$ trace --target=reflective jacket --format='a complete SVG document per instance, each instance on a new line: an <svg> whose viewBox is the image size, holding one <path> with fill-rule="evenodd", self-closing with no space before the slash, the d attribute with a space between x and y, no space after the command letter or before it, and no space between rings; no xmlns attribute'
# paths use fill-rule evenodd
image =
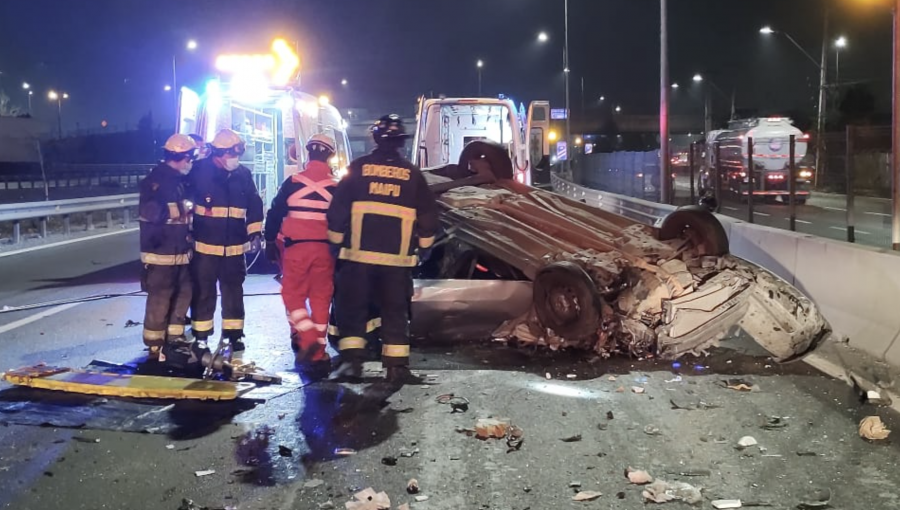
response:
<svg viewBox="0 0 900 510"><path fill-rule="evenodd" d="M167 164L160 164L151 170L149 175L140 183L139 211L141 260L144 264L157 265L184 265L190 262L192 247L190 231L191 203L188 199L186 177Z"/></svg>
<svg viewBox="0 0 900 510"><path fill-rule="evenodd" d="M310 161L303 172L294 174L283 183L267 214L265 228L266 243L273 243L278 239L284 241L286 246L303 242L327 242L327 227L326 214L337 184L328 165L319 161Z"/></svg>
<svg viewBox="0 0 900 510"><path fill-rule="evenodd" d="M339 183L327 215L330 241L342 246L339 259L368 264L401 267L413 267L417 265L416 248L431 248L438 225L438 213L435 199L419 169L396 151L377 149L372 153L353 161L345 178Z"/></svg>
<svg viewBox="0 0 900 510"><path fill-rule="evenodd" d="M246 167L242 166L230 172L216 166L211 157L198 162L189 175L191 196L194 203L193 234L195 242L194 249L196 253L218 256L240 256L250 249L249 240L252 235L262 235L263 204L255 185L251 173Z"/></svg>

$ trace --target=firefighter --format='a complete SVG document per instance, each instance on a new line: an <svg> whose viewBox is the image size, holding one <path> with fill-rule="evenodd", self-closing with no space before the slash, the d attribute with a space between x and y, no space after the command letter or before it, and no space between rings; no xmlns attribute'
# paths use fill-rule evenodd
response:
<svg viewBox="0 0 900 510"><path fill-rule="evenodd" d="M209 156L209 146L200 135L196 134L191 134L187 135L195 142L198 151L196 161L204 159Z"/></svg>
<svg viewBox="0 0 900 510"><path fill-rule="evenodd" d="M217 283L221 292L222 337L230 341L233 364L242 363L244 350L244 320L243 285L246 275L245 253L257 253L262 247L263 204L250 171L239 162L245 151L245 145L238 134L231 130L225 129L217 133L210 145L210 156L199 163L189 176L195 205L193 222L194 254L191 266L194 286L194 294L191 308L192 332L200 348L204 348L214 331L213 321L217 298Z"/></svg>
<svg viewBox="0 0 900 510"><path fill-rule="evenodd" d="M388 115L378 120L372 131L377 147L372 153L352 162L347 177L339 184L327 215L330 241L341 246L340 254L341 268L337 276L336 315L340 335L339 347L343 360L333 378L358 380L361 376L361 360L366 348L365 334L371 302L376 303L381 316L382 362L386 368L388 381L399 384L416 380L409 370L409 305L412 271L418 261L416 250L431 248L438 225L436 201L419 169L399 154L408 136L399 115Z"/></svg>
<svg viewBox="0 0 900 510"><path fill-rule="evenodd" d="M163 361L167 358L175 365L186 360L179 360L181 354L190 355L189 343L185 339L186 314L190 305L192 292L189 268L192 250L190 231L191 204L186 191L187 175L191 170L197 152L194 142L186 135L174 134L164 144L164 162L152 169L140 186L139 210L141 261L143 265L142 288L147 294L143 334L143 340L149 351L149 358Z"/></svg>
<svg viewBox="0 0 900 510"><path fill-rule="evenodd" d="M317 368L330 368L330 361L326 351L326 335L329 312L334 288L334 261L328 241L326 213L337 184L328 163L336 151L335 139L323 134L317 134L310 138L306 146L310 160L303 171L290 177L283 183L268 212L265 225L266 257L282 269L282 295L291 329L291 344L295 354L295 361L298 367ZM278 240L282 243L283 251L277 245Z"/></svg>

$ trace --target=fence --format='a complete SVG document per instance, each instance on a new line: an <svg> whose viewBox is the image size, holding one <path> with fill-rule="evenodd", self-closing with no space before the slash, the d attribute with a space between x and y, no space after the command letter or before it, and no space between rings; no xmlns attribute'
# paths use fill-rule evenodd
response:
<svg viewBox="0 0 900 510"><path fill-rule="evenodd" d="M38 167L27 171L22 170L6 173L0 173L0 203L79 198L87 196L120 193L135 189L139 183L149 172L153 165L53 165L47 167L44 175Z"/></svg>
<svg viewBox="0 0 900 510"><path fill-rule="evenodd" d="M660 175L658 150L648 152L624 152L602 153L586 155L580 158L574 169L575 181L592 188L622 195L654 201L658 201L660 197L659 189Z"/></svg>
<svg viewBox="0 0 900 510"><path fill-rule="evenodd" d="M138 194L127 194L96 198L84 198L76 199L0 205L0 225L11 226L11 244L17 244L22 241L21 225L23 221L36 220L39 224L41 238L47 238L52 218L61 218L60 226L63 234L67 235L71 234L72 224L72 218L77 217L86 230L94 230L94 213L105 213L105 227L111 229L115 226L114 217L119 217L122 225L127 226L132 220L132 209L138 205Z"/></svg>

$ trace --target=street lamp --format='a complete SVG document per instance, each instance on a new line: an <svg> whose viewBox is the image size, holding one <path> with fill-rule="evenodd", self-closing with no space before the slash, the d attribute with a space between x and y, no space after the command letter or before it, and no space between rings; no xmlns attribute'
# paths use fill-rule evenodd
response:
<svg viewBox="0 0 900 510"><path fill-rule="evenodd" d="M622 109L620 106L616 106L615 108L615 112L618 113L619 113L623 110Z"/></svg>
<svg viewBox="0 0 900 510"><path fill-rule="evenodd" d="M198 44L196 40L191 39L187 41L186 45L186 49L190 50L191 51L196 50L198 46Z"/></svg>
<svg viewBox="0 0 900 510"><path fill-rule="evenodd" d="M543 43L547 42L549 39L549 37L547 33L542 31L538 34L537 38L538 42Z"/></svg>
<svg viewBox="0 0 900 510"><path fill-rule="evenodd" d="M178 121L177 117L178 113L178 100L177 77L177 62L176 55L173 53L172 60L172 84L170 88L165 91L172 91L173 95L174 110L174 114L176 117L175 123L177 127ZM193 51L197 49L198 45L197 40L191 39L186 42L185 47L187 51Z"/></svg>
<svg viewBox="0 0 900 510"><path fill-rule="evenodd" d="M26 92L28 103L28 112L30 116L32 112L31 99L32 94L33 96L33 91L30 90L31 87L29 83L23 81L22 86L22 87Z"/></svg>
<svg viewBox="0 0 900 510"><path fill-rule="evenodd" d="M476 64L478 77L478 97L482 97L482 70L484 66L484 62L479 59Z"/></svg>
<svg viewBox="0 0 900 510"><path fill-rule="evenodd" d="M676 82L674 83L672 83L671 88L677 90L679 88L679 84Z"/></svg>
<svg viewBox="0 0 900 510"><path fill-rule="evenodd" d="M54 90L50 90L48 93L48 99L57 102L58 132L58 136L61 140L62 136L61 107L62 99L68 99L69 95L66 93L59 94Z"/></svg>
<svg viewBox="0 0 900 510"><path fill-rule="evenodd" d="M341 81L341 85L345 87L348 85L348 80L346 79L342 79Z"/></svg>
<svg viewBox="0 0 900 510"><path fill-rule="evenodd" d="M164 87L164 91L167 92L171 91L172 89L173 88L169 85L165 85Z"/></svg>
<svg viewBox="0 0 900 510"><path fill-rule="evenodd" d="M841 36L836 39L834 43L836 55L836 78L835 80L836 84L840 84L840 55L841 51L847 47L847 40L845 36Z"/></svg>
<svg viewBox="0 0 900 510"><path fill-rule="evenodd" d="M695 74L692 79L695 83L699 83L703 81L703 77L702 75L698 73L699 74Z"/></svg>

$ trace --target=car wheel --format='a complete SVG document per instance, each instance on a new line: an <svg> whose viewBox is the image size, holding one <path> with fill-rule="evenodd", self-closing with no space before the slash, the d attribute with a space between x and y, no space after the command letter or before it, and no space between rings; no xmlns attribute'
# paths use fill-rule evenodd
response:
<svg viewBox="0 0 900 510"><path fill-rule="evenodd" d="M600 299L596 291L596 286L587 273L579 265L569 262L556 262L541 269L535 277L533 291L535 311L543 326L551 329L559 335L574 341L581 340L596 335L600 327L601 311Z"/></svg>
<svg viewBox="0 0 900 510"><path fill-rule="evenodd" d="M686 206L678 209L665 218L659 231L659 239L664 241L674 239L690 239L701 255L714 256L721 256L729 253L729 242L724 228L715 216L706 209L700 206Z"/></svg>

